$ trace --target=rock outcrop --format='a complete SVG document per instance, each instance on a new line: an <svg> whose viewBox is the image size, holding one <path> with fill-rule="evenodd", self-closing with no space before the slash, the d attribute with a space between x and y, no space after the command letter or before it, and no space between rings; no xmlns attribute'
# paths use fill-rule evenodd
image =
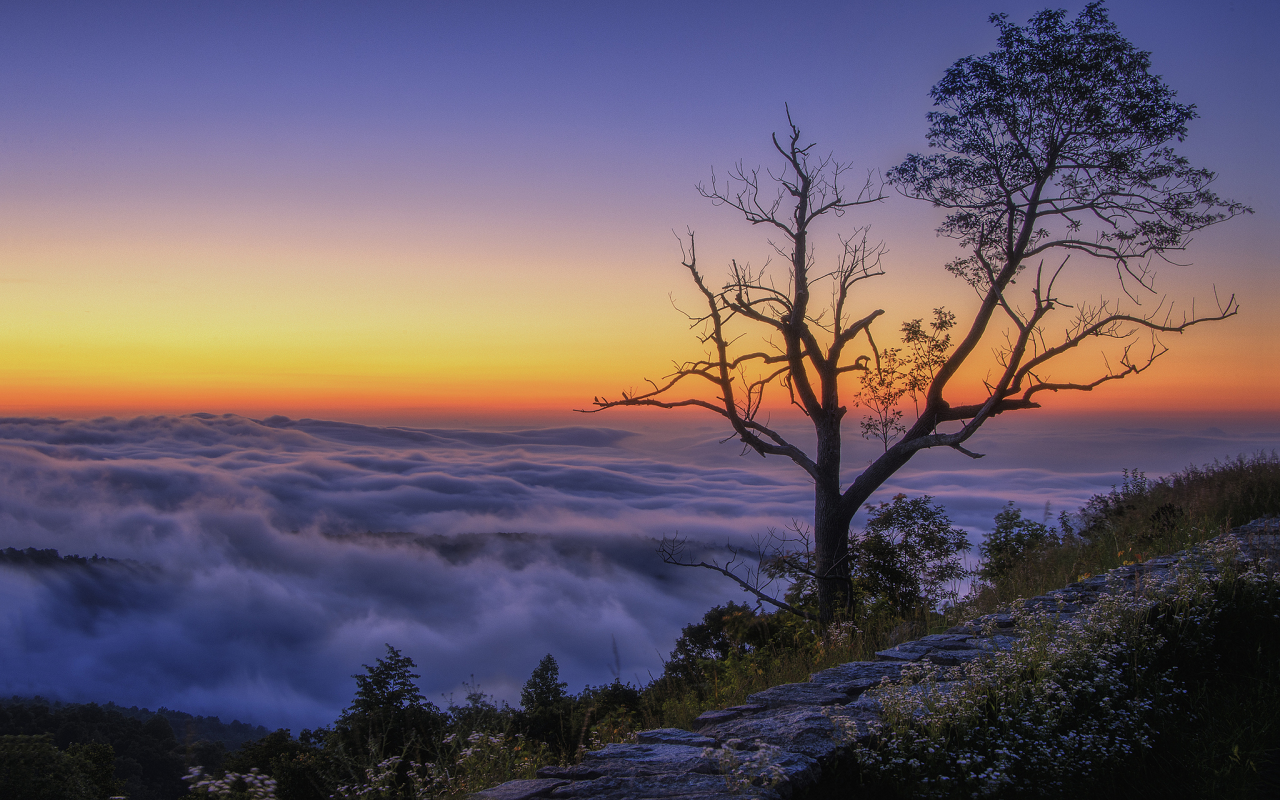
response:
<svg viewBox="0 0 1280 800"><path fill-rule="evenodd" d="M634 744L613 744L586 754L579 766L542 768L538 779L513 781L473 795L476 800L531 800L535 798L598 798L602 800L643 800L661 798L704 800L750 797L765 800L812 796L836 790L850 738L866 741L880 720L879 705L867 692L885 682L897 682L905 665L924 662L952 668L1011 647L1019 635L1011 613L989 615L979 620L877 652L877 661L846 663L811 675L809 682L779 685L750 696L746 704L702 713L692 731L662 729L640 732ZM1069 618L1095 602L1103 592L1134 591L1177 564L1190 563L1209 573L1215 569L1191 550L1116 569L1069 585L1062 590L1025 601L1025 606ZM1223 535L1236 538L1243 559L1250 559L1280 551L1280 519L1257 520ZM946 682L930 684L928 691L946 691Z"/></svg>

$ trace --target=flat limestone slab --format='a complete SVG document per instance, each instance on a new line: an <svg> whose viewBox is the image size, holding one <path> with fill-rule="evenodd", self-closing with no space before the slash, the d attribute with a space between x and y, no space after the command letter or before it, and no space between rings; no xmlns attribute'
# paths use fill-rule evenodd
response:
<svg viewBox="0 0 1280 800"><path fill-rule="evenodd" d="M811 683L782 684L751 695L747 698L750 703L771 708L775 708L793 705L804 705L821 706L847 702L849 698L846 692L835 690L829 684Z"/></svg>
<svg viewBox="0 0 1280 800"><path fill-rule="evenodd" d="M766 711L759 714L702 729L703 734L721 741L735 740L769 745L791 753L796 753L815 760L829 757L839 748L836 726L823 707L811 706L790 706Z"/></svg>
<svg viewBox="0 0 1280 800"><path fill-rule="evenodd" d="M548 797L555 788L568 785L570 781L559 779L528 779L511 781L481 792L475 793L472 797L482 800L527 800Z"/></svg>
<svg viewBox="0 0 1280 800"><path fill-rule="evenodd" d="M579 781L558 787L547 796L551 798L605 800L656 800L669 798L683 800L743 800L744 796L763 800L782 800L783 796L775 790L763 787L749 786L749 792L743 792L724 776L694 775L672 775L625 778L608 777L585 781Z"/></svg>
<svg viewBox="0 0 1280 800"><path fill-rule="evenodd" d="M631 777L670 774L718 774L719 766L716 760L705 755L703 746L692 746L680 744L615 744L606 745L602 750L588 752L583 758L582 765L600 773L606 777Z"/></svg>

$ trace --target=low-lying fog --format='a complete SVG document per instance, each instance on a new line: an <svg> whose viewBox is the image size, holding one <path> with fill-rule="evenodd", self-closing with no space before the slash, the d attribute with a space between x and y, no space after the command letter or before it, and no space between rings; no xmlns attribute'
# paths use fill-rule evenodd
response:
<svg viewBox="0 0 1280 800"><path fill-rule="evenodd" d="M664 566L654 552L655 540L669 533L720 546L812 515L811 489L791 464L746 454L717 428L673 425L660 434L588 426L502 431L387 428L321 421L197 415L84 421L0 419L0 548L56 548L61 554L104 555L123 562L91 569L0 567L0 693L169 708L295 729L330 723L353 696L352 674L394 645L418 661L425 695L441 705L450 693L461 701L467 683L512 702L540 657L553 652L572 691L620 677L637 684L658 673L681 628L716 603L747 598L728 581L708 571ZM995 422L970 445L989 456L976 462L952 451L924 454L883 489L880 496L934 494L976 543L1004 502L1015 499L1030 517L1072 509L1119 481L1121 467L1145 469L1152 477L1195 463L1278 446L1276 430L1242 423L1231 432L1183 423L1139 429L1029 418ZM866 442L849 442L852 465L875 454Z"/></svg>

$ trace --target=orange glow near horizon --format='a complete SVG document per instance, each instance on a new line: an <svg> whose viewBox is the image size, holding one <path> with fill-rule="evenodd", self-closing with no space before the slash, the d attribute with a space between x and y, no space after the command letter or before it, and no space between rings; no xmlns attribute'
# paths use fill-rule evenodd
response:
<svg viewBox="0 0 1280 800"><path fill-rule="evenodd" d="M31 277L8 284L0 300L0 414L82 416L164 413L225 412L371 418L441 414L500 422L505 416L554 416L588 406L594 395L614 396L666 375L673 360L700 357L697 340L671 301L684 308L695 299L666 242L636 241L628 256L601 269L556 264L546 256L530 255L527 270L511 272L488 253L483 288L451 259L409 270L413 246L365 265L362 280L351 280L343 265L357 261L353 253L294 255L294 267L272 271L258 252L259 270L242 265L210 285L201 271L166 271L153 252L146 268L128 260L134 248L106 249L96 258L119 267L86 280L75 276L85 251L9 251L0 259ZM1254 301L1237 317L1164 338L1170 350L1145 373L1109 383L1092 392L1043 393L1039 399L1047 410L1086 414L1161 412L1251 413L1280 411L1280 374L1274 323ZM901 267L882 279L864 303L887 303L876 337L881 346L892 346L899 320L928 314L928 306L945 302L962 315L969 300L943 277L927 285L944 293L910 308L929 270ZM979 401L982 379L991 367L989 337L947 395L955 404ZM1081 347L1047 373L1051 380L1088 380L1105 369L1100 349ZM311 257L308 289L291 287ZM780 389L773 396L772 414L789 414ZM844 388L845 403L853 406L853 379ZM652 410L652 424L661 424L662 412Z"/></svg>
<svg viewBox="0 0 1280 800"><path fill-rule="evenodd" d="M701 357L702 349L679 311L697 302L670 237L624 229L605 263L595 263L592 248L571 251L563 260L551 249L531 250L516 263L502 257L508 241L475 244L470 252L429 251L424 241L403 237L378 251L352 244L329 250L304 238L267 247L208 242L197 258L177 246L106 241L96 250L32 230L0 255L0 265L11 277L0 294L0 414L85 416L253 409L257 414L392 416L407 408L502 421L503 417L556 414L587 406L594 395L614 396L669 373L672 361ZM1241 289L1246 304L1239 316L1163 338L1170 350L1146 372L1084 392L1040 395L1045 408L1074 413L1280 411L1276 320L1262 312L1269 290L1260 267ZM904 252L859 300L859 308L885 308L875 333L879 346L892 346L902 319L928 316L931 307L945 303L963 318L973 299L938 268L949 248L920 248L903 232ZM981 400L981 380L994 365L989 353L999 334L992 332L947 396L955 404ZM735 253L759 248L730 223L699 247L709 273ZM1049 379L1087 381L1103 373L1102 350L1085 345L1047 372ZM781 392L774 395L773 414L788 413ZM845 403L853 406L853 380L844 389ZM1205 254L1208 262L1227 260L1220 251ZM1176 287L1188 296L1205 287Z"/></svg>
<svg viewBox="0 0 1280 800"><path fill-rule="evenodd" d="M692 185L734 165L777 167L769 136L785 123L784 101L818 149L870 176L924 149L930 87L956 58L993 47L996 33L983 14L952 3L909 44L874 36L854 53L797 39L816 58L813 80L797 86L773 49L750 85L701 47L671 48L671 27L648 10L617 30L648 44L618 48L577 27L583 15L536 14L508 31L464 10L450 24L471 36L419 46L439 10L428 3L394 25L360 14L308 15L308 25L244 43L252 24L220 28L191 10L94 12L76 36L32 5L32 18L0 31L12 98L0 142L0 414L83 416L191 412L387 417L433 413L489 419L560 414L661 378L676 362L704 355L681 312L700 308L674 234L696 229L699 269L714 286L732 259L788 281L764 229L701 197ZM1229 57L1263 57L1238 43L1268 26L1225 14L1217 51L1203 50L1203 30L1218 14L1158 15L1173 27L1148 41L1151 14L1117 8L1116 21L1200 113L1184 148L1194 165L1218 171L1217 191L1258 207L1258 213L1200 231L1179 265L1160 264L1161 293L1212 302L1215 290L1240 293L1240 316L1164 338L1171 350L1146 373L1083 392L1043 396L1044 407L1073 413L1280 412L1280 289L1271 161L1263 158L1276 126L1259 124L1257 94L1233 83L1245 71ZM942 269L959 251L936 232L942 213L889 191L886 201L825 218L810 240L817 270L828 270L843 235L867 225L886 246L885 277L859 284L854 314L885 309L874 331L879 347L894 346L900 324L945 304L963 321L975 303L972 292ZM1113 267L1075 259L1063 280L1066 303L1122 296ZM992 330L947 398L957 404L978 401L1000 331ZM1090 381L1106 369L1098 351L1084 347L1044 377ZM560 49L528 37L527 25L544 26L543 35L582 34ZM910 13L885 5L885 31L910 23ZM756 32L776 33L770 15L744 12ZM706 31L721 28L721 12L702 10ZM861 21L868 10L842 7L831 14ZM791 414L779 389L770 413ZM1066 310L1047 326L1048 334L1066 327ZM843 395L853 413L853 380Z"/></svg>
<svg viewBox="0 0 1280 800"><path fill-rule="evenodd" d="M335 417L459 416L499 423L507 417L562 416L589 405L593 395L617 396L620 390L641 386L643 377L659 378L672 351L691 356L691 341L678 346L679 324L676 337L661 337L669 353L660 353L658 345L583 353L573 359L536 358L529 351L434 359L430 355L386 354L381 359L363 358L357 343L344 349L280 349L270 353L171 347L166 349L77 344L6 347L11 356L0 372L0 414L74 417L196 412ZM1217 351L1223 337L1205 336L1198 342L1195 332L1178 341L1146 372L1106 384L1091 392L1042 393L1038 398L1045 411L1086 415L1160 413L1263 413L1280 411L1280 383L1275 370L1259 369L1255 353ZM698 412L676 414L650 409L627 413L627 417L659 425L668 418L697 418ZM958 383L949 395L956 404L980 399L976 382ZM1102 365L1100 355L1081 353L1078 368L1083 373ZM777 416L791 414L779 389L769 412ZM845 401L852 406L854 383L845 386ZM591 419L596 425L618 415L612 412Z"/></svg>

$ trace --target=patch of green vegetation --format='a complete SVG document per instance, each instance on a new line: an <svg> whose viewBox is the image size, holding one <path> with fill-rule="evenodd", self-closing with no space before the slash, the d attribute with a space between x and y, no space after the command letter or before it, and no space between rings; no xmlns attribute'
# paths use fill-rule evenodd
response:
<svg viewBox="0 0 1280 800"><path fill-rule="evenodd" d="M66 789L69 797L79 797L82 789L97 799L126 794L131 800L169 800L183 793L182 776L188 756L165 716L155 715L146 720L131 718L117 709L90 704L51 704L39 698L14 698L0 704L0 758L10 759L0 780L0 798L29 796L11 786L23 786L40 775L40 764L71 764L91 778L86 787Z"/></svg>
<svg viewBox="0 0 1280 800"><path fill-rule="evenodd" d="M1243 617L1236 615L1221 622L1217 642L1219 657L1212 667L1188 676L1186 697L1181 721L1158 730L1152 748L1143 752L1124 769L1116 770L1100 796L1120 800L1153 792L1154 796L1200 798L1271 798L1280 796L1280 634L1272 618L1259 627L1242 623Z"/></svg>
<svg viewBox="0 0 1280 800"><path fill-rule="evenodd" d="M1218 572L1202 572L1198 565L1175 566L1168 579L1143 590L1105 595L1070 622L1048 611L1014 610L1024 635L989 664L974 662L957 671L920 667L904 684L873 691L889 722L871 743L852 745L859 764L858 791L880 797L949 798L1035 796L1046 797L1268 797L1274 789L1274 764L1280 741L1275 714L1280 695L1275 679L1280 672L1280 581L1267 560L1238 571L1233 539L1204 546Z"/></svg>
<svg viewBox="0 0 1280 800"><path fill-rule="evenodd" d="M1125 471L1122 483L1104 494L1096 495L1075 515L1062 513L1056 528L1022 519L1019 511L1010 507L996 517L996 529L984 545L984 562L978 572L982 582L958 610L963 616L988 613L1007 606L1019 598L1035 596L1119 566L1181 551L1254 519L1280 514L1280 455L1262 452L1200 467L1194 466L1153 481L1137 470Z"/></svg>
<svg viewBox="0 0 1280 800"><path fill-rule="evenodd" d="M115 755L112 746L102 743L74 744L63 750L58 749L50 735L2 735L0 739L0 796L33 800L106 800L121 793L124 783L114 777Z"/></svg>

